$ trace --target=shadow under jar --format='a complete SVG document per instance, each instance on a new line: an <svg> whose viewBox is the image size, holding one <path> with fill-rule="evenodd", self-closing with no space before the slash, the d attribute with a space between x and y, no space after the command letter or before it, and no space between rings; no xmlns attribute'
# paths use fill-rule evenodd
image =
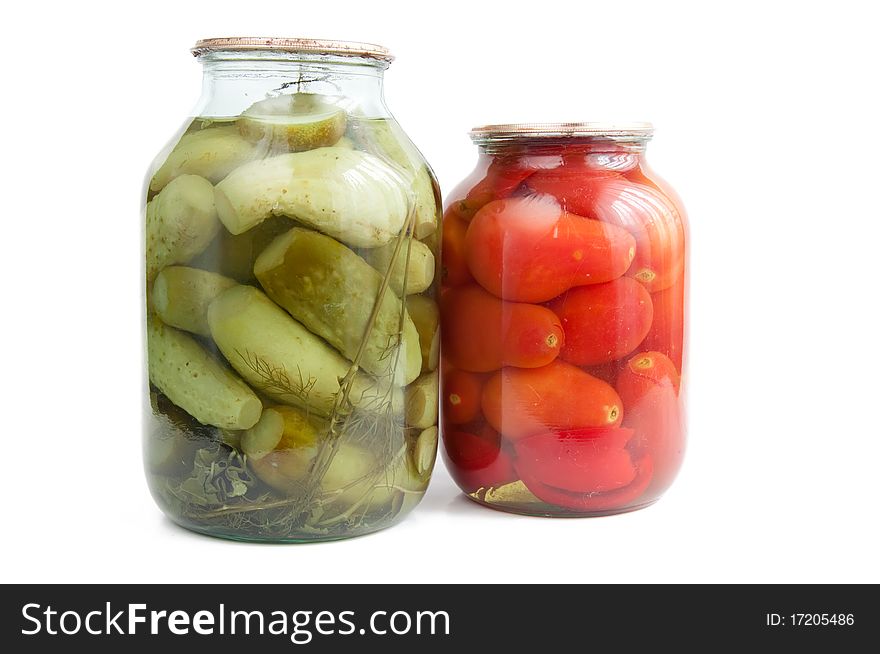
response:
<svg viewBox="0 0 880 654"><path fill-rule="evenodd" d="M388 111L382 95L383 74L392 58L384 48L365 44L297 39L231 38L200 41L192 51L204 67L203 91L194 115L150 167L145 195L146 279L149 387L144 446L147 477L155 501L172 520L189 529L230 539L277 542L331 540L364 534L395 524L419 502L429 481L437 450L439 323L436 277L440 234L440 196L433 172Z"/></svg>
<svg viewBox="0 0 880 654"><path fill-rule="evenodd" d="M564 517L607 515L650 506L670 486L681 464L685 442L682 378L685 351L686 223L680 199L646 165L643 151L653 132L649 124L617 125L578 123L485 126L470 132L480 152L476 170L450 194L443 222L441 409L444 453L453 478L469 498L490 507L521 514Z"/></svg>

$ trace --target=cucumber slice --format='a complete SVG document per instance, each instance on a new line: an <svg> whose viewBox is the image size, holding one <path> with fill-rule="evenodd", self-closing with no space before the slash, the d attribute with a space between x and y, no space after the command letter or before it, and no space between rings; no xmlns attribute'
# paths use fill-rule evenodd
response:
<svg viewBox="0 0 880 654"><path fill-rule="evenodd" d="M332 145L341 139L346 129L347 119L345 110L332 104L326 97L317 94L297 93L269 98L255 103L241 115L238 124L241 135L253 142L268 141L274 143L283 143L292 151L303 151Z"/></svg>

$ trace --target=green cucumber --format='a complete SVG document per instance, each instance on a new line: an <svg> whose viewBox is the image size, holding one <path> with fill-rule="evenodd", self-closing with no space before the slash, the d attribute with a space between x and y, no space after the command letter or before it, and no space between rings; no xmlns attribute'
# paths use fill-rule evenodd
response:
<svg viewBox="0 0 880 654"><path fill-rule="evenodd" d="M153 319L148 321L148 364L150 381L176 405L184 410L201 423L227 429L249 429L259 420L262 410L262 404L253 391L234 374L214 358L193 338L187 334Z"/></svg>
<svg viewBox="0 0 880 654"><path fill-rule="evenodd" d="M184 174L196 174L216 184L239 166L257 156L258 148L239 133L239 129L235 124L218 127L212 127L184 134L151 179L150 190L154 192L160 191L171 181Z"/></svg>
<svg viewBox="0 0 880 654"><path fill-rule="evenodd" d="M225 290L211 303L208 312L208 322L212 337L222 353L236 371L257 390L277 402L300 407L317 416L328 416L332 410L343 380L347 375L352 364L272 301L257 288L242 285ZM353 406L374 410L382 410L384 400L391 392L388 387L362 372L356 372L351 381L349 400Z"/></svg>
<svg viewBox="0 0 880 654"><path fill-rule="evenodd" d="M235 280L204 270L182 266L171 266L162 270L157 276L153 285L152 303L157 315L167 325L203 336L209 336L210 332L207 321L207 311L211 301L224 290L236 284Z"/></svg>
<svg viewBox="0 0 880 654"><path fill-rule="evenodd" d="M346 243L359 247L377 247L389 242L400 233L407 216L408 202L403 179L398 170L372 154L338 147L327 147L303 152L284 154L245 164L234 171L216 186L216 201L219 218L231 234L241 234L273 215L287 216Z"/></svg>
<svg viewBox="0 0 880 654"><path fill-rule="evenodd" d="M214 202L214 189L210 182L201 176L183 175L175 179L151 200L146 204L146 268L148 283L152 281L161 269L169 265L187 263L206 248L215 236L219 227Z"/></svg>
<svg viewBox="0 0 880 654"><path fill-rule="evenodd" d="M345 110L332 104L332 98L310 93L293 93L268 98L259 101L243 112L238 121L239 131L248 141L279 144L293 152L303 151L332 145L340 139L345 132L347 121Z"/></svg>
<svg viewBox="0 0 880 654"><path fill-rule="evenodd" d="M423 429L436 425L438 416L439 400L439 376L437 370L422 375L406 389L406 421L408 426Z"/></svg>
<svg viewBox="0 0 880 654"><path fill-rule="evenodd" d="M435 273L435 258L429 247L417 240L411 238L408 242L404 242L398 253L391 271L390 282L392 290L399 296L421 293L429 288L433 282ZM358 250L359 255L383 276L388 272L394 255L396 240L386 245L376 248ZM406 255L409 244L409 256Z"/></svg>
<svg viewBox="0 0 880 654"><path fill-rule="evenodd" d="M349 248L328 236L302 228L295 227L277 238L264 250L255 263L254 272L266 294L312 332L325 340L350 361L354 361L365 338L371 315L382 284L382 276ZM371 374L394 380L399 385L408 384L417 377L421 369L421 356L418 333L401 300L391 288L386 287L358 365ZM402 324L402 349L400 334Z"/></svg>
<svg viewBox="0 0 880 654"><path fill-rule="evenodd" d="M406 300L408 312L419 334L419 340L422 357L422 371L431 371L436 369L439 363L440 340L439 335L439 309L437 303L430 297L423 295L409 295Z"/></svg>

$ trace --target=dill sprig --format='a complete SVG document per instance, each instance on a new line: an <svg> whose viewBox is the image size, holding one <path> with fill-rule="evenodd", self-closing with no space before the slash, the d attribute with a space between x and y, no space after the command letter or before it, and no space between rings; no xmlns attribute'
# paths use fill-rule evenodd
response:
<svg viewBox="0 0 880 654"><path fill-rule="evenodd" d="M274 366L261 357L247 350L243 352L235 350L237 356L241 358L245 365L261 379L258 390L278 396L287 396L307 404L309 396L318 379L312 376L305 378L301 369L297 366L297 377L293 380L283 366Z"/></svg>

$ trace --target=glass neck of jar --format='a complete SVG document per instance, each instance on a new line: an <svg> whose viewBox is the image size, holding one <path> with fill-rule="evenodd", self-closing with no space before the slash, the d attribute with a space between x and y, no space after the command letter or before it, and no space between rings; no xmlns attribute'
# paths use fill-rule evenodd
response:
<svg viewBox="0 0 880 654"><path fill-rule="evenodd" d="M639 159L645 154L648 138L587 136L589 137L539 138L489 138L477 141L481 157L492 158L513 158L531 156L601 155L606 154L626 154Z"/></svg>
<svg viewBox="0 0 880 654"><path fill-rule="evenodd" d="M367 117L385 117L389 115L383 95L384 72L389 63L366 57L336 56L305 53L215 51L198 56L203 68L202 94L194 115L209 117L236 117L254 103L268 97L299 92L324 95L351 113Z"/></svg>

